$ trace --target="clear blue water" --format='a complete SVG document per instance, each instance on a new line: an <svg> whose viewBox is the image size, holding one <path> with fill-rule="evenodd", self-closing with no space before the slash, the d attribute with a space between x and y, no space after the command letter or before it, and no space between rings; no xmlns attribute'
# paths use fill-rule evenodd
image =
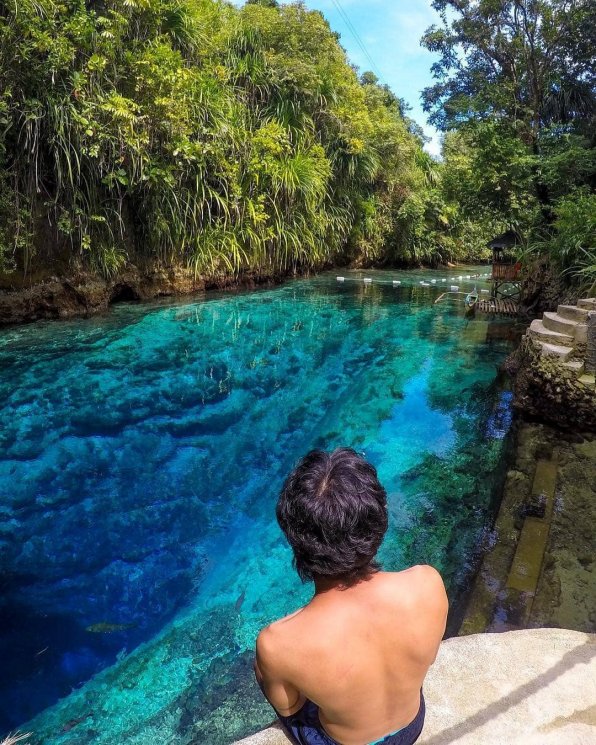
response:
<svg viewBox="0 0 596 745"><path fill-rule="evenodd" d="M390 528L380 556L386 568L398 569L417 562L431 562L444 573L453 600L460 598L491 516L510 416L509 397L495 385L497 367L511 348L510 322L465 318L463 304L452 297L433 305L450 274L429 271L418 273L367 272L375 281L367 287L354 272L341 284L330 274L258 292L207 296L182 303L115 306L107 317L13 328L0 333L0 735L24 723L73 691L77 692L30 724L44 743L133 742L133 730L143 741L227 743L271 720L252 683L249 658L258 628L309 599L310 588L299 583L274 518L274 506L282 481L298 458L312 447L353 446L376 466L389 494ZM165 647L172 667L161 660L161 680L150 672ZM242 693L245 711L230 715L233 700ZM420 280L437 279L437 286L421 287Z"/></svg>

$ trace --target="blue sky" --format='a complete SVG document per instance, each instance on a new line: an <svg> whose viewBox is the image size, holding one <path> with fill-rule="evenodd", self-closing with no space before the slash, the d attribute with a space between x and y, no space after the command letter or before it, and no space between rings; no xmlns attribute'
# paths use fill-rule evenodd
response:
<svg viewBox="0 0 596 745"><path fill-rule="evenodd" d="M405 99L412 107L410 114L424 129L426 135L433 138L426 148L435 156L440 152L439 134L426 121L426 115L422 110L420 95L422 89L434 82L429 69L437 57L420 47L419 41L426 28L439 21L439 15L432 9L430 0L305 0L305 4L310 8L322 11L333 29L341 35L341 44L346 50L351 62L359 67L361 71L372 69L371 65L340 13L338 6L344 10L375 64L374 72L381 77L381 82L388 84L395 94ZM235 0L235 4L242 5L241 0Z"/></svg>

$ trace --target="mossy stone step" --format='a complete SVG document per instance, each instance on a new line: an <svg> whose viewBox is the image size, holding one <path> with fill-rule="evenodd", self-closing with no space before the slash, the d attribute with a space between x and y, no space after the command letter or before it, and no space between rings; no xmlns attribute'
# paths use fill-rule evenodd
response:
<svg viewBox="0 0 596 745"><path fill-rule="evenodd" d="M574 339L573 335L561 333L548 329L541 320L535 319L531 324L529 330L530 336L546 342L561 346L573 347Z"/></svg>
<svg viewBox="0 0 596 745"><path fill-rule="evenodd" d="M507 582L507 587L534 595L540 575L549 532L549 523L542 519L534 517L527 517L524 522L515 556Z"/></svg>
<svg viewBox="0 0 596 745"><path fill-rule="evenodd" d="M588 317L588 310L579 308L577 306L569 305L558 305L557 313L560 317L583 323L585 323Z"/></svg>
<svg viewBox="0 0 596 745"><path fill-rule="evenodd" d="M573 359L569 361L562 363L562 367L569 370L573 373L578 377L582 375L585 369L585 365L583 361L578 359Z"/></svg>
<svg viewBox="0 0 596 745"><path fill-rule="evenodd" d="M565 361L572 357L573 353L573 348L544 342L534 337L533 338L535 343L540 347L542 356L551 357L555 357Z"/></svg>
<svg viewBox="0 0 596 745"><path fill-rule="evenodd" d="M543 508L543 516L530 516L526 517L522 528L506 585L508 591L510 603L517 605L520 613L520 621L525 624L528 620L540 577L549 534L553 510L558 468L558 461L556 455L550 460L538 460L531 491L531 499L538 502Z"/></svg>
<svg viewBox="0 0 596 745"><path fill-rule="evenodd" d="M584 299L580 299L577 304L580 309L591 311L596 311L596 298L586 298Z"/></svg>
<svg viewBox="0 0 596 745"><path fill-rule="evenodd" d="M587 386L592 386L592 387L596 386L596 376L593 374L588 373L581 376L579 379L580 382Z"/></svg>
<svg viewBox="0 0 596 745"><path fill-rule="evenodd" d="M553 509L558 469L558 464L556 460L540 460L537 464L531 493L532 497L543 497L545 501L545 514L544 519L550 521Z"/></svg>
<svg viewBox="0 0 596 745"><path fill-rule="evenodd" d="M543 324L545 328L557 332L567 334L571 336L575 336L575 332L578 325L579 321L569 319L561 316L557 313L551 312L545 312L543 315Z"/></svg>

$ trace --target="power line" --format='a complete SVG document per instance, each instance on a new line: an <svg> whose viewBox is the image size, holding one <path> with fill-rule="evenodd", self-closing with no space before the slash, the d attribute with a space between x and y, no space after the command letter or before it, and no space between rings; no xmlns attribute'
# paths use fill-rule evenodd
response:
<svg viewBox="0 0 596 745"><path fill-rule="evenodd" d="M352 23L347 13L341 5L339 0L331 0L340 14L357 43L370 64L372 69L377 75L380 80L382 80L383 76L378 68L369 52Z"/></svg>
<svg viewBox="0 0 596 745"><path fill-rule="evenodd" d="M372 68L381 79L382 76L371 55L353 25L347 13L341 5L339 0L332 0L332 1L355 39L360 48L370 63Z"/></svg>

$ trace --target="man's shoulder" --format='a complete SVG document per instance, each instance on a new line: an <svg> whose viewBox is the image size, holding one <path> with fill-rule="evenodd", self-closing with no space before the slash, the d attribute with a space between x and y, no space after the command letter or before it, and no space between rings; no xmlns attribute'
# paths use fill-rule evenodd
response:
<svg viewBox="0 0 596 745"><path fill-rule="evenodd" d="M429 565L417 565L399 572L387 574L402 599L413 603L426 602L445 604L447 600L444 582L439 572L433 567Z"/></svg>
<svg viewBox="0 0 596 745"><path fill-rule="evenodd" d="M434 585L443 586L443 581L439 572L433 567L429 565L415 565L406 569L393 572L380 572L381 576L387 581L397 584L406 584L414 586L424 583L425 584L430 583Z"/></svg>
<svg viewBox="0 0 596 745"><path fill-rule="evenodd" d="M294 634L294 623L301 610L299 610L291 614L275 621L262 629L257 638L257 649L258 653L266 657L276 656L279 650L285 647L288 639Z"/></svg>
<svg viewBox="0 0 596 745"><path fill-rule="evenodd" d="M432 565L416 565L395 574L414 582L424 581L434 583L432 584L443 586L443 581L439 572Z"/></svg>

